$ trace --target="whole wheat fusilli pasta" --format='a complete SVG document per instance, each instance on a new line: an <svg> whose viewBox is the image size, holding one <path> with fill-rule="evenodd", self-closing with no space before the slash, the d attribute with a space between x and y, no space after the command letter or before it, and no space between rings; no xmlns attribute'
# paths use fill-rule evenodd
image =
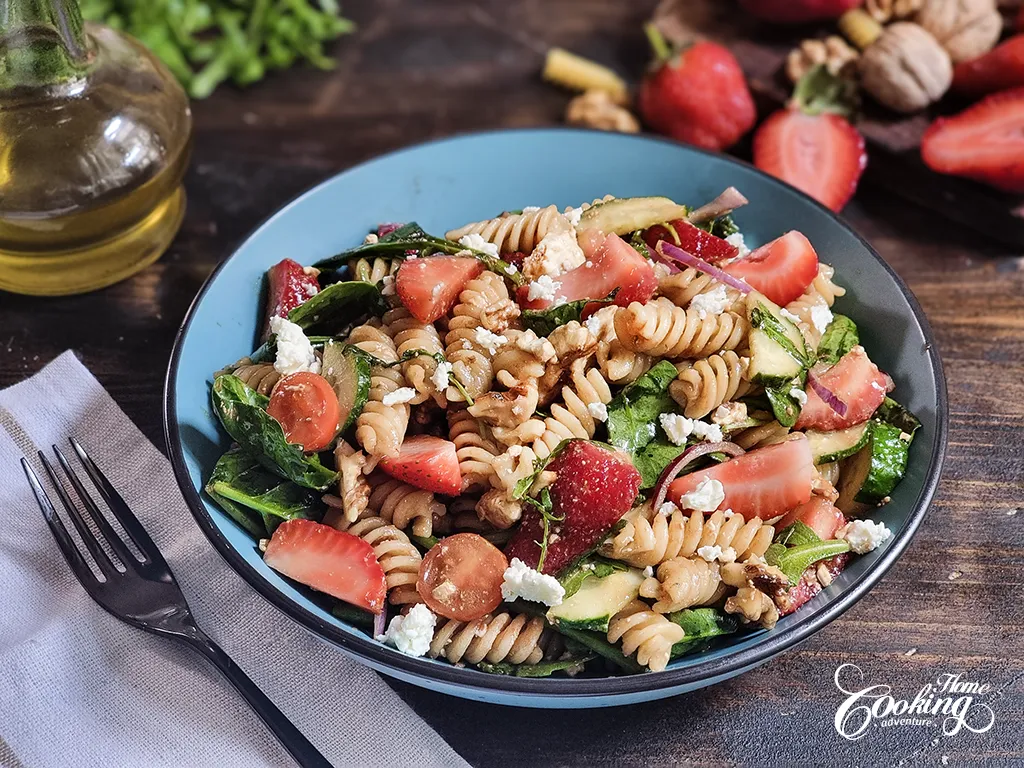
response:
<svg viewBox="0 0 1024 768"><path fill-rule="evenodd" d="M558 232L572 232L572 227L568 220L553 204L547 207L516 214L508 213L492 219L472 223L446 233L446 239L457 241L468 234L477 234L498 247L500 253L530 253L547 234Z"/></svg>
<svg viewBox="0 0 1024 768"><path fill-rule="evenodd" d="M443 351L440 337L433 324L417 321L405 307L399 307L386 312L383 318L383 330L393 338L399 358L418 349L428 354L411 358L402 363L401 370L408 384L416 390L417 395L410 403L415 404L423 402L429 397L434 397L443 408L447 404L443 394L448 384L439 389L432 379L439 363L431 356Z"/></svg>
<svg viewBox="0 0 1024 768"><path fill-rule="evenodd" d="M683 408L687 418L702 418L722 404L743 396L749 391L750 385L745 376L750 359L737 355L732 349L712 355L702 360L677 364L678 378L670 384L669 391L674 400Z"/></svg>
<svg viewBox="0 0 1024 768"><path fill-rule="evenodd" d="M464 662L474 664L485 661L492 663L507 662L515 664L535 664L544 659L546 649L553 647L554 638L542 618L501 612L493 615L488 615L467 623L451 619L447 620L436 629L429 655L433 658L443 656L452 663Z"/></svg>
<svg viewBox="0 0 1024 768"><path fill-rule="evenodd" d="M697 312L680 308L664 297L644 304L636 302L617 310L614 323L617 337L624 347L633 351L673 360L705 357L718 351L735 349L746 343L749 326L744 316L730 312L701 318Z"/></svg>
<svg viewBox="0 0 1024 768"><path fill-rule="evenodd" d="M637 662L653 671L661 671L666 667L670 659L673 645L683 640L685 635L684 630L661 614L652 611L647 604L639 600L634 600L614 616L610 621L607 636L608 642L617 643L621 641L623 653L628 656L636 654Z"/></svg>
<svg viewBox="0 0 1024 768"><path fill-rule="evenodd" d="M722 594L723 590L718 564L700 558L678 557L666 561L658 566L655 577L649 577L642 582L640 588L640 596L656 600L651 609L658 613L669 613L696 606L708 605L718 599Z"/></svg>
<svg viewBox="0 0 1024 768"><path fill-rule="evenodd" d="M437 500L432 492L420 489L383 474L378 471L369 477L371 492L368 502L368 509L401 530L411 529L415 535L426 537L432 535L434 519L445 515L447 511L445 505Z"/></svg>
<svg viewBox="0 0 1024 768"><path fill-rule="evenodd" d="M384 404L383 399L407 385L399 368L374 365L371 371L370 389L368 399L356 421L356 440L369 455L374 457L397 456L408 426L410 411L408 403ZM394 363L398 358L394 342L382 329L370 324L356 326L349 335L348 342L385 363Z"/></svg>
<svg viewBox="0 0 1024 768"><path fill-rule="evenodd" d="M347 532L360 538L370 544L385 574L389 602L395 605L404 605L422 602L416 588L416 584L422 557L404 532L380 517L373 516L360 519L346 528Z"/></svg>
<svg viewBox="0 0 1024 768"><path fill-rule="evenodd" d="M692 267L688 267L679 272L671 274L661 278L658 283L658 295L665 297L678 307L687 308L695 297L715 289L721 284L718 280ZM745 306L745 297L734 288L726 287L726 296L731 300L727 310L738 313L743 313Z"/></svg>

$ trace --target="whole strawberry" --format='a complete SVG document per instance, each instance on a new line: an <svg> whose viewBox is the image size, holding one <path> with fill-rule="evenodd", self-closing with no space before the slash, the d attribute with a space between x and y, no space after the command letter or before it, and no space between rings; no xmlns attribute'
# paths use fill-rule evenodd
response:
<svg viewBox="0 0 1024 768"><path fill-rule="evenodd" d="M860 6L864 0L740 0L741 7L755 17L772 23L785 24L798 24L839 18L848 10Z"/></svg>
<svg viewBox="0 0 1024 768"><path fill-rule="evenodd" d="M672 51L656 27L648 24L646 31L655 54L655 62L641 85L638 102L640 113L647 126L657 132L706 149L719 151L730 147L752 128L756 120L755 106L742 70L732 53L723 46L707 41L697 42L676 52Z"/></svg>

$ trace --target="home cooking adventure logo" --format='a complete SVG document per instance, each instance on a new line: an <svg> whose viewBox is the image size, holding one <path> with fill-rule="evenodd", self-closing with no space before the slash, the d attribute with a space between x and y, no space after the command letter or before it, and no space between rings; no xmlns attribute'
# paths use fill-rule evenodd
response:
<svg viewBox="0 0 1024 768"><path fill-rule="evenodd" d="M892 694L890 686L883 684L868 684L863 671L856 665L848 663L837 667L834 678L835 686L847 697L837 709L834 724L836 731L846 739L854 741L863 737L874 727L911 727L940 728L945 737L952 737L965 730L975 733L985 733L995 724L995 713L983 700L992 694L992 687L988 684L964 679L961 674L943 673L921 687L911 699L897 698Z"/></svg>

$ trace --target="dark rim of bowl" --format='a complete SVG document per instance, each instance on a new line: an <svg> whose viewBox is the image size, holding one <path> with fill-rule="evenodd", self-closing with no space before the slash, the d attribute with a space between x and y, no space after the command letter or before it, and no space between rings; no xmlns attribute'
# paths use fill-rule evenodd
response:
<svg viewBox="0 0 1024 768"><path fill-rule="evenodd" d="M948 421L948 406L945 377L932 330L916 298L901 279L869 243L832 211L791 185L766 174L750 164L727 155L710 152L653 135L620 135L620 141L656 142L686 152L711 156L752 170L770 183L797 194L855 237L897 284L910 306L928 346L926 350L935 373L937 410L928 475L911 514L892 542L868 572L840 597L800 618L801 610L790 616L787 625L762 634L758 645L681 669L668 669L659 673L585 679L529 679L490 674L469 668L455 667L401 654L364 635L347 633L283 595L248 564L217 527L193 485L185 464L176 414L175 384L184 340L188 333L197 308L220 271L270 220L338 176L381 159L428 146L473 137L528 133L601 133L590 129L551 126L464 133L414 144L371 158L326 179L287 203L263 220L207 278L191 305L176 336L165 381L164 424L169 454L176 480L197 523L227 563L264 598L302 626L354 654L402 674L469 690L485 690L550 700L625 696L695 685L741 673L802 642L834 620L866 595L903 553L924 518L937 487L945 458Z"/></svg>

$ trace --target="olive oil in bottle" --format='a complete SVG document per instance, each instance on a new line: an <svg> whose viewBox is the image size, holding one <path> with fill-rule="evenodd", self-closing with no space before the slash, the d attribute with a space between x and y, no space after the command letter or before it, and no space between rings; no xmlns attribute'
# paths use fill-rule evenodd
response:
<svg viewBox="0 0 1024 768"><path fill-rule="evenodd" d="M102 25L84 24L75 0L0 0L0 290L37 295L64 295L97 289L126 278L159 258L174 237L184 216L183 178L190 154L192 122L187 97L164 65L137 41Z"/></svg>

